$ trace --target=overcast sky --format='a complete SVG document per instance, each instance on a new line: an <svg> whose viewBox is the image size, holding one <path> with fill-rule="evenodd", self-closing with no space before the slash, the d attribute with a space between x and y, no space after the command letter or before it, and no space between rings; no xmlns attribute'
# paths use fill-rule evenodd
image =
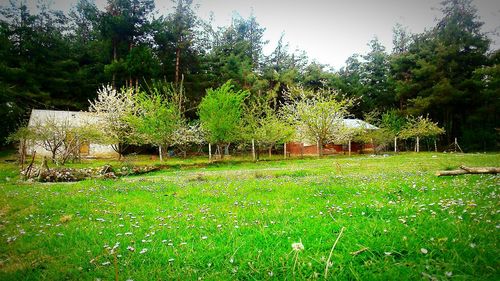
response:
<svg viewBox="0 0 500 281"><path fill-rule="evenodd" d="M285 41L289 41L291 50L298 48L306 51L309 57L321 63L330 65L337 69L343 66L347 58L354 53L366 53L368 49L367 44L375 35L385 46L389 52L392 48L392 28L397 23L401 23L414 33L419 33L434 26L437 18L441 17L439 0L289 0L193 0L199 7L197 11L199 16L204 19L208 19L212 11L215 18L215 26L226 26L230 24L233 15L238 14L246 18L252 13L256 16L257 20L266 29L264 37L270 41L264 50L267 55L273 50L282 33L285 33ZM488 33L494 44L493 48L498 49L500 45L500 0L473 0L474 5L478 8L480 19L484 22L483 31ZM157 9L163 14L170 13L172 4L172 0L155 0ZM53 0L55 7L67 11L77 0ZM106 0L95 0L99 7L104 8Z"/></svg>

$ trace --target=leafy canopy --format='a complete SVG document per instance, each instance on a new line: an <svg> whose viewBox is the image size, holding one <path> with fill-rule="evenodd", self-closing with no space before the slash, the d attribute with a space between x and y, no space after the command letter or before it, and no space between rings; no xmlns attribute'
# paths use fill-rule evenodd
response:
<svg viewBox="0 0 500 281"><path fill-rule="evenodd" d="M214 89L211 88L207 89L207 93L200 103L198 111L202 127L208 132L207 137L210 142L219 144L228 143L238 140L240 136L242 121L242 110L243 102L248 93L249 92L243 90L235 91L230 81L228 81L218 88Z"/></svg>

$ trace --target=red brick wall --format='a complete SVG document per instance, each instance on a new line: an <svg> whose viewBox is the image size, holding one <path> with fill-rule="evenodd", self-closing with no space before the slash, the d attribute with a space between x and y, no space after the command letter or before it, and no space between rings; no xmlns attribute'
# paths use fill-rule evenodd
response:
<svg viewBox="0 0 500 281"><path fill-rule="evenodd" d="M303 143L293 142L291 143L287 143L287 152L291 154L292 155L301 155L302 153L305 155L316 155L318 154L316 145L306 146L303 145Z"/></svg>

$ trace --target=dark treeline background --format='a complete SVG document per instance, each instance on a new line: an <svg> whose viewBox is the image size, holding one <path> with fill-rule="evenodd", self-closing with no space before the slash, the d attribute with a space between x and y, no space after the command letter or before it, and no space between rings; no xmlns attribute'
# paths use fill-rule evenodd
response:
<svg viewBox="0 0 500 281"><path fill-rule="evenodd" d="M290 50L282 36L270 56L263 53L265 27L259 25L255 17L234 18L230 26L216 28L197 17L192 0L176 0L173 9L163 14L156 10L153 0L108 0L105 10L99 10L91 0L80 0L68 14L58 11L41 1L35 13L19 2L13 1L0 9L0 143L26 119L31 108L70 110L88 110L88 99L95 98L97 88L104 84L147 87L156 81L183 83L187 97L187 117L193 119L197 118L195 108L205 93L206 88L219 86L230 79L237 88L247 89L253 94L272 93L278 101L288 87L299 84L309 88L332 87L351 97L359 97L359 102L351 112L361 119L365 113L393 111L400 115L427 115L447 130L440 140L442 146L450 144L457 136L463 148L469 151L498 149L498 124L497 111L500 95L500 51L490 49L490 40L481 30L482 24L469 0L447 0L442 3L442 15L433 28L421 34L410 34L404 26L394 26L393 50L388 50L375 38L369 42L370 51L365 54L353 54L342 69L335 71L320 63L309 60L305 51Z"/></svg>

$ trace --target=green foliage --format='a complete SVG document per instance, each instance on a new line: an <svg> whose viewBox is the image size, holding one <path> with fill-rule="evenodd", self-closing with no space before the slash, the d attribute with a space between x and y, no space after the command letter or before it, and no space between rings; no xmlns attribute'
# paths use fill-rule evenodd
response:
<svg viewBox="0 0 500 281"><path fill-rule="evenodd" d="M248 93L247 91L235 91L230 80L218 88L214 89L207 89L207 94L202 100L199 106L198 113L200 118L201 126L208 132L207 139L212 143L216 143L220 145L230 143L240 139L243 123L241 119L243 102Z"/></svg>
<svg viewBox="0 0 500 281"><path fill-rule="evenodd" d="M137 144L151 144L155 146L162 146L166 148L174 142L173 133L179 127L181 120L177 105L165 96L160 94L147 94L144 92L135 93L135 108L131 115L126 117L135 133L134 139Z"/></svg>
<svg viewBox="0 0 500 281"><path fill-rule="evenodd" d="M396 111L395 110L391 110L382 114L380 121L381 122L378 122L373 124L378 124L378 126L385 129L389 131L394 135L392 136L397 136L403 129L407 121L407 120Z"/></svg>
<svg viewBox="0 0 500 281"><path fill-rule="evenodd" d="M443 16L432 30L420 35L416 36L414 42L409 46L408 51L398 55L394 61L394 75L396 87L396 95L400 101L400 105L408 115L423 115L428 114L435 120L439 121L446 129L447 143L451 142L452 138L464 133L468 130L473 130L477 123L473 126L469 125L466 120L481 115L481 108L495 101L489 97L476 95L481 91L481 85L474 82L474 74L477 69L489 64L486 54L489 46L489 41L485 35L481 33L481 27L483 23L479 21L476 10L468 0L449 1L442 2ZM488 127L493 128L493 124L488 122ZM473 144L467 142L467 146Z"/></svg>
<svg viewBox="0 0 500 281"><path fill-rule="evenodd" d="M25 140L27 140L34 139L33 130L32 130L26 126L22 126L18 128L17 129L17 130L13 132L6 138L6 142L12 143L19 142Z"/></svg>
<svg viewBox="0 0 500 281"><path fill-rule="evenodd" d="M269 148L279 144L285 143L292 140L295 130L285 119L278 115L274 108L276 105L276 93L275 89L263 94L254 94L247 98L244 108L244 128L243 139L248 142L254 140L258 147L267 147ZM278 84L276 88L280 87Z"/></svg>
<svg viewBox="0 0 500 281"><path fill-rule="evenodd" d="M439 127L439 126L427 117L420 116L416 118L409 117L407 122L399 134L400 138L405 139L417 137L421 138L428 137L435 137L446 132L444 129Z"/></svg>

